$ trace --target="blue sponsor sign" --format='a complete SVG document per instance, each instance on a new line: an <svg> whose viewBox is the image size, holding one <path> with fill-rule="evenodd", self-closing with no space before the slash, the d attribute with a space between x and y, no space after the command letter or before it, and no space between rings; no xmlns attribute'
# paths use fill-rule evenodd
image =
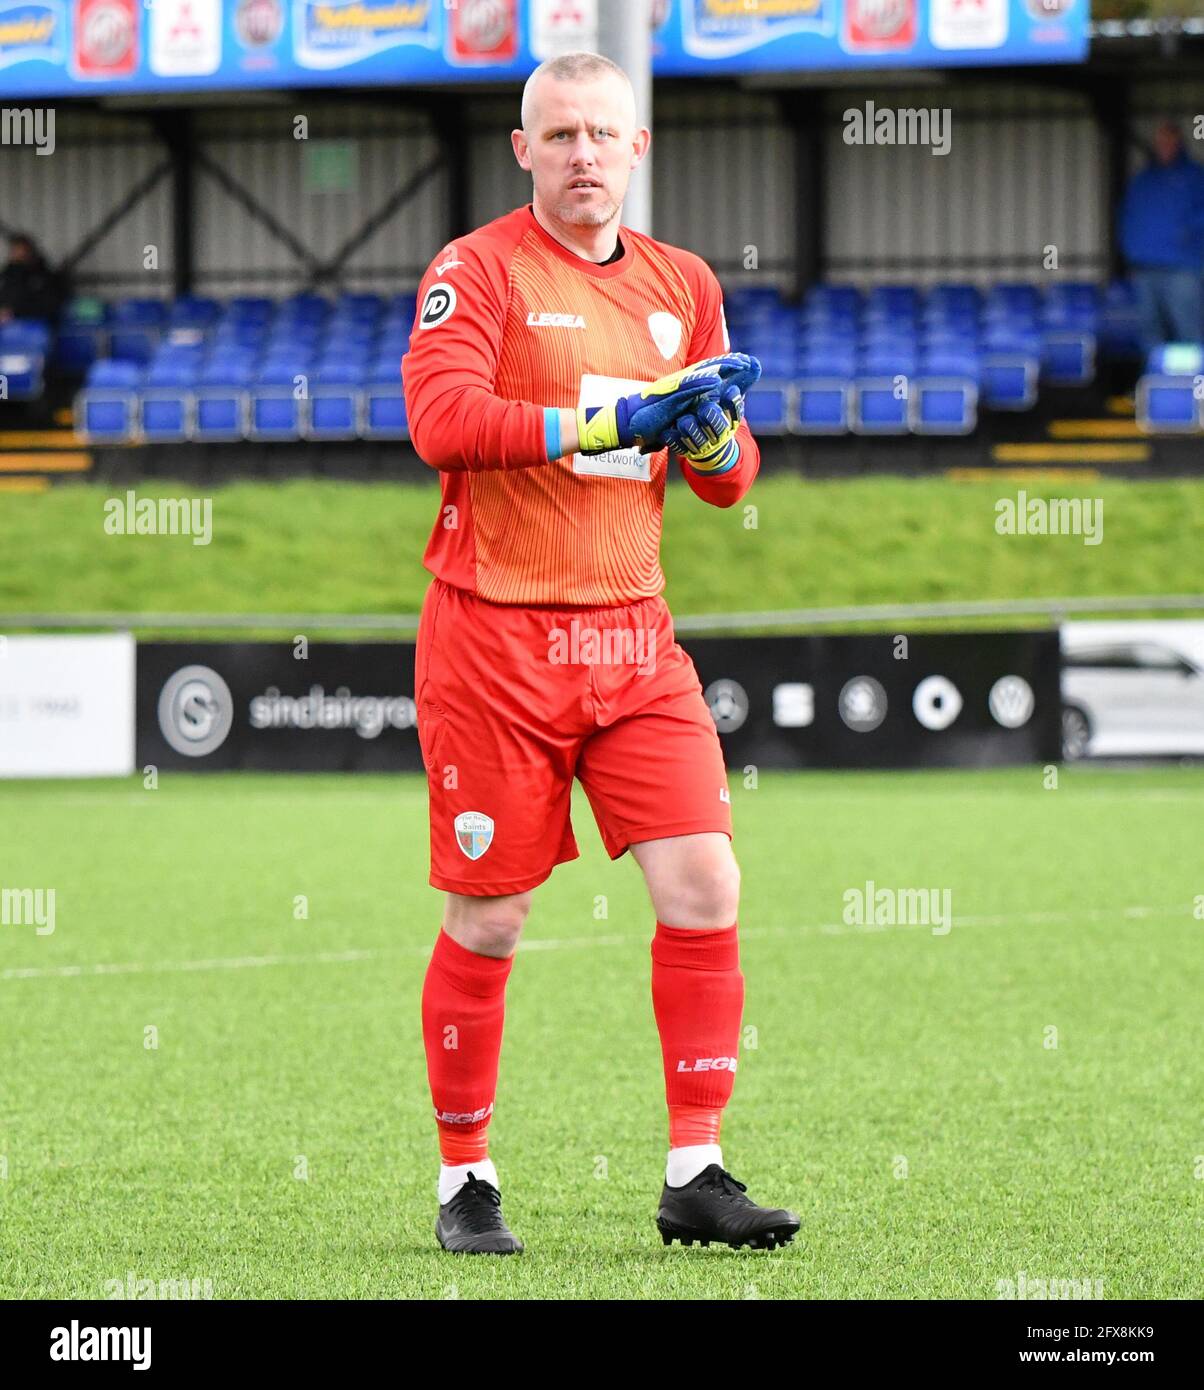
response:
<svg viewBox="0 0 1204 1390"><path fill-rule="evenodd" d="M0 59L5 97L347 85L414 85L446 82L522 80L542 58L569 47L589 47L591 3L558 0L319 0L0 0ZM661 0L652 6L654 74L663 77L726 73L1083 62L1087 56L1089 0Z"/></svg>
<svg viewBox="0 0 1204 1390"><path fill-rule="evenodd" d="M0 3L0 69L16 68L16 74L5 74L4 87L10 88L12 75L20 76L26 69L36 77L47 75L46 64L54 64L61 68L65 64L67 53L67 30L64 4L59 0L46 0L42 3L28 3L18 0L16 3Z"/></svg>

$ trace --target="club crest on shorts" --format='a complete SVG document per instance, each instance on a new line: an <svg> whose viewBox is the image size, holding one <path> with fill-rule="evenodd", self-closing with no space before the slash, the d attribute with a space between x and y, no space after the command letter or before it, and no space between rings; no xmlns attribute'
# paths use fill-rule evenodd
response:
<svg viewBox="0 0 1204 1390"><path fill-rule="evenodd" d="M491 844L494 832L494 821L487 815L473 811L458 814L454 821L457 842L460 848L469 859L474 861L482 857Z"/></svg>

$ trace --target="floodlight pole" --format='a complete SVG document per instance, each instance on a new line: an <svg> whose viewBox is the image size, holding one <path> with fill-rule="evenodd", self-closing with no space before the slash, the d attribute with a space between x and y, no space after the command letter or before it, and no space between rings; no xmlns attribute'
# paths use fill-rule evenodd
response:
<svg viewBox="0 0 1204 1390"><path fill-rule="evenodd" d="M650 0L606 0L598 6L598 52L623 68L630 78L635 94L637 125L651 126L652 104L651 45L652 27L652 9ZM632 174L623 206L622 222L638 231L652 234L651 165L652 149Z"/></svg>

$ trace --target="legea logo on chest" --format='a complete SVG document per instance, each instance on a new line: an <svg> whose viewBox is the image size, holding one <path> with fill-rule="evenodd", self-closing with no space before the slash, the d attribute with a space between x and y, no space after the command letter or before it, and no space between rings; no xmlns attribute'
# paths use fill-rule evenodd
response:
<svg viewBox="0 0 1204 1390"><path fill-rule="evenodd" d="M529 311L527 316L526 323L528 327L543 327L585 329L586 325L583 315L577 314Z"/></svg>

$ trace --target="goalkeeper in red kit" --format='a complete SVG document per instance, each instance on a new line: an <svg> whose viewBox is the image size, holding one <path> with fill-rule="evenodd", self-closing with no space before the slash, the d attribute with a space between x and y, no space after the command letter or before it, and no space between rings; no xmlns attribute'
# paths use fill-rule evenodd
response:
<svg viewBox="0 0 1204 1390"><path fill-rule="evenodd" d="M760 456L743 416L743 394L760 375L756 360L730 351L717 278L700 258L619 224L629 176L650 146L626 74L603 56L578 52L546 62L528 79L512 144L520 166L532 173L534 201L445 246L424 274L403 378L411 438L418 455L440 474L443 500L423 561L434 576L424 601L417 642L415 696L430 798L431 884L447 893L445 914L423 985L422 1024L440 1151L436 1237L449 1252L508 1254L524 1249L503 1218L498 1176L488 1152L503 1029L505 988L534 889L578 851L569 817L573 779L581 780L611 858L630 850L644 875L656 918L650 979L669 1109L669 1154L657 1220L663 1239L774 1249L799 1230L794 1212L756 1205L724 1165L718 1134L737 1068L744 989L737 944L739 872L731 847L732 817L722 750L692 662L675 640L658 556L669 451L702 501L729 508L749 490Z"/></svg>

